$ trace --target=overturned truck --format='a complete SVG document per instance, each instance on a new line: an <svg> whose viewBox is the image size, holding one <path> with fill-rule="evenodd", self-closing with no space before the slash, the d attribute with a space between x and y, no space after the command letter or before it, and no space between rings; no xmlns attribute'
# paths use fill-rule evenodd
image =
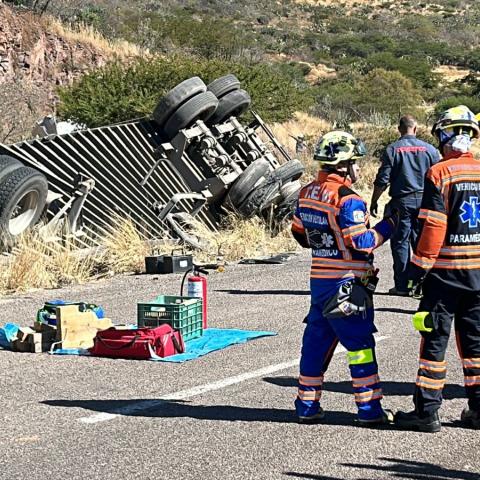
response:
<svg viewBox="0 0 480 480"><path fill-rule="evenodd" d="M251 110L252 121L247 125L238 119L250 108L251 98L232 74L219 78L207 86L199 77L188 78L162 97L151 117L93 129L83 129L60 135L46 131L43 137L10 145L0 145L0 232L4 243L11 244L25 230L39 223L51 227L68 226L69 232L86 245L97 243L107 234L115 217L130 218L144 239L165 238L177 239L199 248L198 238L191 234L191 225L198 220L214 232L219 227L222 216L228 211L234 211L244 217L259 215L277 226L290 217L297 197L304 168L298 160L292 159L257 113ZM260 138L260 130L268 137L273 149Z"/></svg>

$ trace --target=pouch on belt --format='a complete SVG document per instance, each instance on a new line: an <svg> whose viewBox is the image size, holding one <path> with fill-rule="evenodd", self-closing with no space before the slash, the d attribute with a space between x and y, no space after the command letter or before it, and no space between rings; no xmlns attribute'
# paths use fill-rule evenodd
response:
<svg viewBox="0 0 480 480"><path fill-rule="evenodd" d="M370 293L362 283L355 281L349 281L340 286L336 294L325 303L322 313L325 318L330 319L338 318L358 314L365 314L368 309L373 308L372 294Z"/></svg>

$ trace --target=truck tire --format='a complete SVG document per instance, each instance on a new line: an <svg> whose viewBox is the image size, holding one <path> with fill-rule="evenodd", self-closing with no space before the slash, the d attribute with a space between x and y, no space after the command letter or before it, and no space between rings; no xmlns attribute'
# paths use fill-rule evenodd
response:
<svg viewBox="0 0 480 480"><path fill-rule="evenodd" d="M281 200L276 209L275 214L275 218L277 222L283 222L286 220L290 220L293 216L297 199L298 199L301 187L296 188L298 189L293 190Z"/></svg>
<svg viewBox="0 0 480 480"><path fill-rule="evenodd" d="M292 181L285 184L280 188L280 192L282 196L282 201L288 197L294 192L298 192L301 187L301 184L299 180L294 180L296 181Z"/></svg>
<svg viewBox="0 0 480 480"><path fill-rule="evenodd" d="M218 100L213 93L207 91L199 94L190 99L177 109L167 121L164 126L164 131L168 138L171 139L181 130L191 125L198 120L207 120L215 111L218 105Z"/></svg>
<svg viewBox="0 0 480 480"><path fill-rule="evenodd" d="M282 165L272 172L272 175L280 181L284 185L289 182L297 180L301 177L305 169L304 165L298 160L294 159Z"/></svg>
<svg viewBox="0 0 480 480"><path fill-rule="evenodd" d="M45 207L48 190L48 185L46 177L41 173L29 167L23 166L9 173L0 184L0 224L1 240L5 246L11 245L15 237L19 235L32 226L38 221Z"/></svg>
<svg viewBox="0 0 480 480"><path fill-rule="evenodd" d="M211 82L207 87L208 91L210 91L219 99L228 93L232 91L240 89L240 82L236 76L232 74L228 74Z"/></svg>
<svg viewBox="0 0 480 480"><path fill-rule="evenodd" d="M23 163L16 159L10 156L6 155L0 155L0 182L11 172L23 166Z"/></svg>
<svg viewBox="0 0 480 480"><path fill-rule="evenodd" d="M247 218L260 213L270 207L271 205L276 203L280 197L280 185L278 181L272 180L266 180L251 192L237 209L240 214Z"/></svg>
<svg viewBox="0 0 480 480"><path fill-rule="evenodd" d="M162 127L171 115L181 106L186 102L198 94L206 92L207 88L204 82L198 77L193 77L185 80L169 91L158 103L152 115L157 124Z"/></svg>
<svg viewBox="0 0 480 480"><path fill-rule="evenodd" d="M254 189L258 182L270 171L270 165L268 161L261 158L251 163L239 176L230 188L227 196L228 200L233 207L237 208Z"/></svg>
<svg viewBox="0 0 480 480"><path fill-rule="evenodd" d="M244 113L249 107L251 103L251 97L245 90L239 89L230 92L221 97L217 108L215 112L208 121L209 126L210 125L221 123L228 119L229 117L234 116L238 117Z"/></svg>

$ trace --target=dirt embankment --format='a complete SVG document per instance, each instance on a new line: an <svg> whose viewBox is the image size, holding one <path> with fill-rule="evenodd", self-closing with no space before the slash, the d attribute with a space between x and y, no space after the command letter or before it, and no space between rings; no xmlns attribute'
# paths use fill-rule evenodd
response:
<svg viewBox="0 0 480 480"><path fill-rule="evenodd" d="M56 94L56 86L68 84L87 71L105 64L109 57L109 52L102 49L102 45L96 46L94 41L84 42L76 39L57 22L47 17L43 18L24 10L14 9L0 3L0 142L10 143L29 136L35 121L47 114L55 112Z"/></svg>
<svg viewBox="0 0 480 480"><path fill-rule="evenodd" d="M45 83L46 88L57 85L62 85L70 82L77 76L92 68L103 65L106 61L106 55L100 48L63 37L57 32L58 26L50 20L35 16L30 12L14 10L0 3L0 84L15 81L19 78L37 83Z"/></svg>

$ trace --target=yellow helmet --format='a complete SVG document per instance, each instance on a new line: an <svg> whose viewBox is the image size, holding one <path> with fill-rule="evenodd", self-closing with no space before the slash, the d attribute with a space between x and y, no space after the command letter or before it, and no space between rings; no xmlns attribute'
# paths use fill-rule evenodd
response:
<svg viewBox="0 0 480 480"><path fill-rule="evenodd" d="M460 134L467 133L473 138L479 138L480 134L479 120L475 114L467 107L462 105L448 109L441 113L437 121L433 126L431 131L432 135L436 136L442 144L446 143L452 137Z"/></svg>
<svg viewBox="0 0 480 480"><path fill-rule="evenodd" d="M315 147L314 152L313 159L319 161L323 164L330 165L336 165L344 161L355 160L359 158L364 157L367 153L364 142L356 138L350 133L342 131L331 131L322 136L318 141Z"/></svg>

